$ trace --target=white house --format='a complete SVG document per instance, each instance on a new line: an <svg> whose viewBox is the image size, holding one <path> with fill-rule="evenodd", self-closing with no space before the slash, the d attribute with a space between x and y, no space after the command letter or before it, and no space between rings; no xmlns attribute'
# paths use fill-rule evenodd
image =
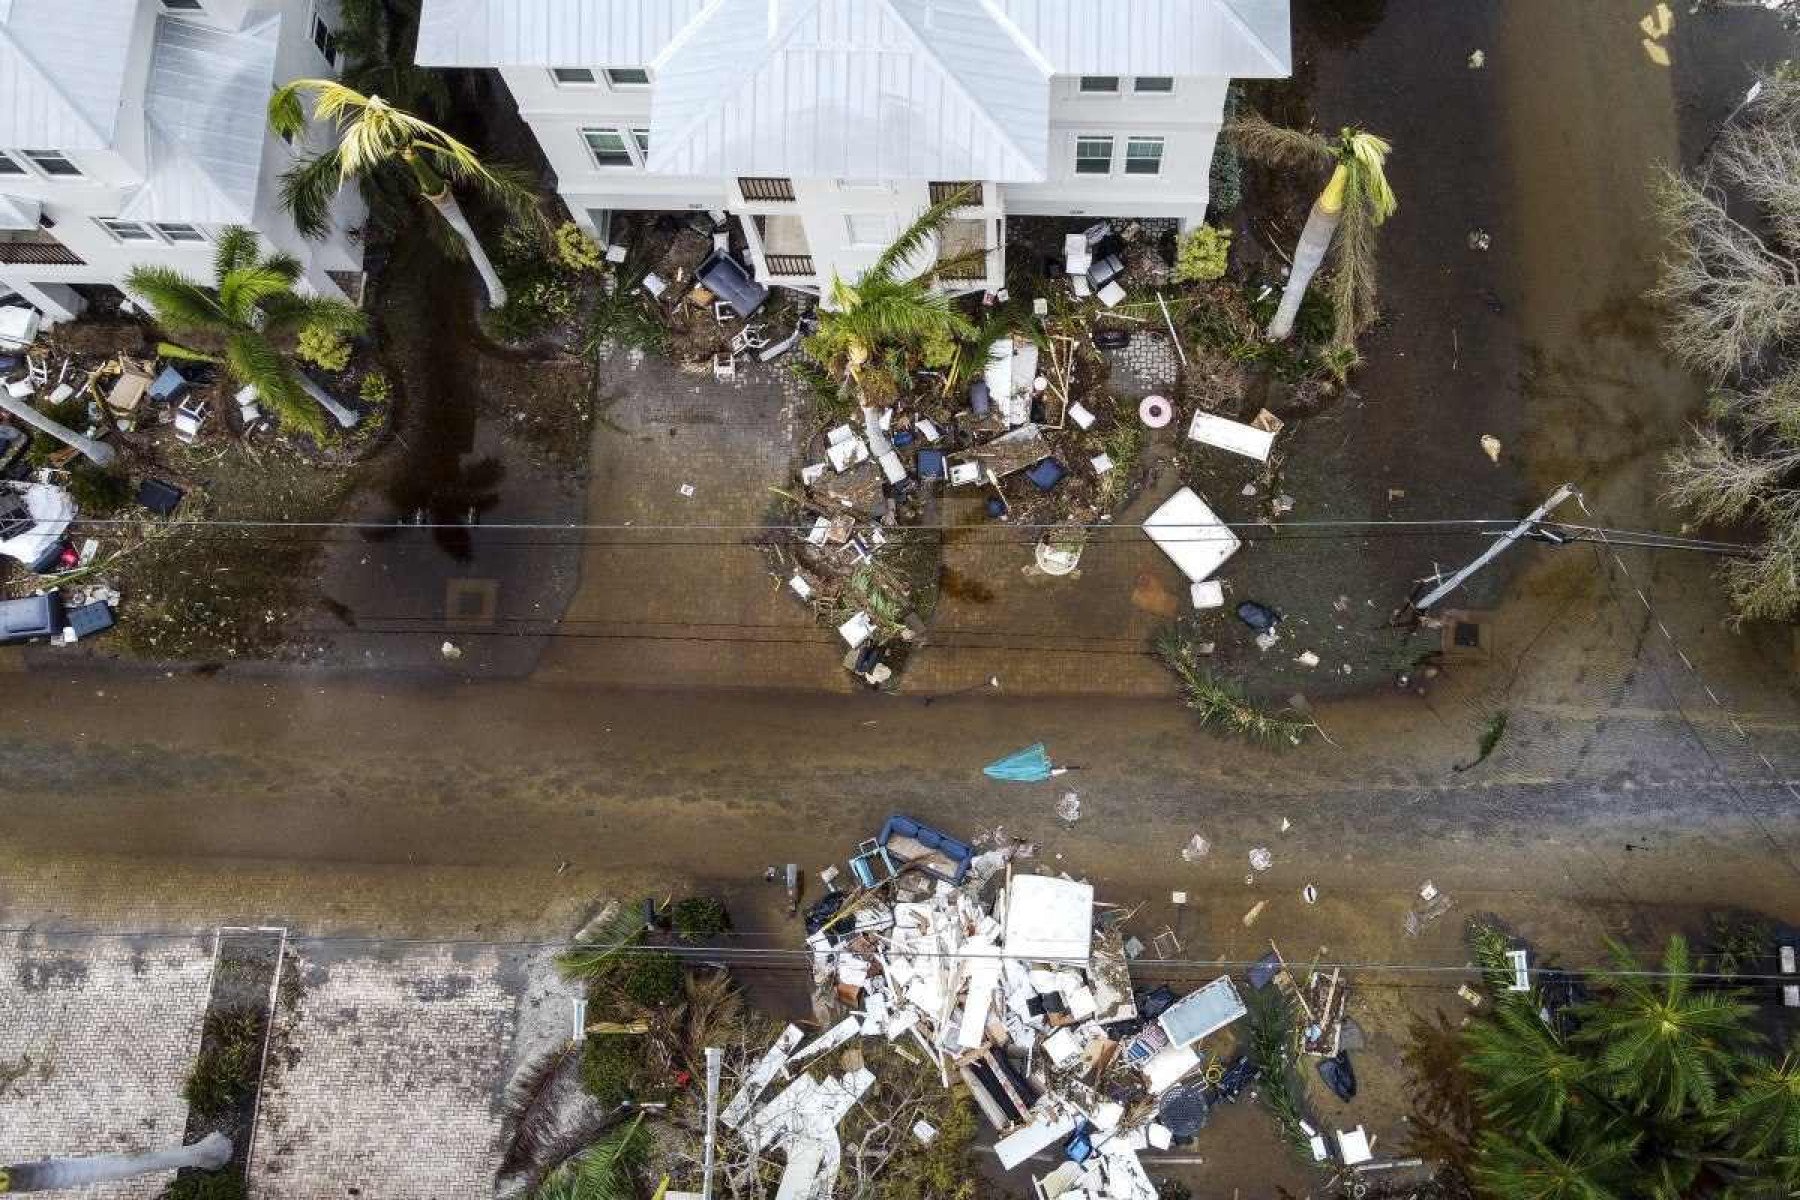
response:
<svg viewBox="0 0 1800 1200"><path fill-rule="evenodd" d="M209 277L215 233L231 223L254 227L271 246L293 253L305 264L304 286L333 296L360 292L361 247L352 235L365 213L353 189L338 201L329 238L306 242L279 206L279 177L300 152L268 131L265 109L273 87L294 77L331 75L337 57L331 30L335 10L308 0L0 0L0 294L16 292L52 321L76 316L99 290L120 288L130 268L147 262Z"/></svg>
<svg viewBox="0 0 1800 1200"><path fill-rule="evenodd" d="M815 290L834 273L853 279L928 202L974 183L974 201L946 231L939 254L988 249L986 275L960 282L967 288L997 286L1003 276L1004 219L1011 214L1202 219L1226 86L1232 77L1284 77L1291 63L1287 0L426 0L418 46L422 65L497 68L556 171L559 190L577 219L601 233L610 210L725 210L740 218L759 280Z"/></svg>

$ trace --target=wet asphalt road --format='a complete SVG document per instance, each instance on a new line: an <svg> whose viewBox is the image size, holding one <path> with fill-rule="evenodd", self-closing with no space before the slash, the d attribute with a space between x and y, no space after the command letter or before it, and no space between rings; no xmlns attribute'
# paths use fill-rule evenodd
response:
<svg viewBox="0 0 1800 1200"><path fill-rule="evenodd" d="M837 861L891 810L909 811L963 833L1003 825L1126 900L1143 900L1216 956L1289 935L1371 961L1462 960L1452 920L1409 940L1399 928L1417 886L1429 877L1466 911L1498 910L1541 938L1585 954L1607 930L1648 941L1718 905L1800 914L1793 796L1781 765L1800 762L1788 633L1726 628L1705 560L1626 551L1631 575L1587 548L1516 551L1489 660L1452 666L1425 691L1330 703L1317 712L1329 739L1277 754L1204 735L1172 702L1017 698L988 691L941 698L617 691L573 682L431 681L275 673L76 675L54 668L8 678L9 721L0 745L0 914L11 920L111 927L279 920L301 929L435 935L561 933L593 894L704 879L770 908L752 883L771 862ZM1655 249L1640 189L1657 154L1672 158L1742 90L1747 62L1710 42L1709 28L1754 41L1761 25L1681 26L1673 74L1643 63L1629 3L1422 6L1396 1L1371 33L1339 43L1306 41L1334 121L1365 113L1416 148L1398 181L1422 228L1397 226L1389 324L1374 341L1365 385L1375 403L1339 417L1361 431L1342 453L1386 458L1455 481L1489 415L1510 419L1531 484L1575 474L1620 522L1653 519L1654 461L1697 401L1698 388L1658 360L1636 305ZM1432 309L1488 321L1467 352L1495 369L1465 385L1481 394L1460 426L1433 385L1461 356L1410 375L1400 364L1414 335L1442 355ZM1078 771L1050 785L999 785L980 778L980 764L1038 738ZM1425 130L1436 104L1505 130L1479 154L1439 159ZM1490 761L1463 772L1484 721L1507 711L1510 731ZM1501 235L1499 253L1470 268L1461 226L1477 218ZM1392 86L1401 65L1428 54L1435 68L1405 93ZM1052 806L1065 788L1081 794L1082 820L1063 828ZM1267 845L1277 866L1246 884L1247 850ZM1427 418L1444 423L1423 458L1408 448ZM1469 216L1443 200L1488 193L1492 210ZM1177 853L1198 832L1215 847L1199 864ZM1457 282L1458 308L1422 282L1438 274ZM1668 625L1702 675L1688 674L1658 624ZM1470 271L1495 273L1499 315ZM1259 897L1272 901L1252 931L1239 917ZM1454 193L1434 192L1433 164L1454 174ZM1656 609L1633 609L1628 589L1643 583ZM1472 73L1462 59L1484 45L1490 63ZM1324 896L1315 909L1296 899L1308 881ZM1177 887L1194 898L1182 914L1167 907ZM1629 134L1622 160L1596 149Z"/></svg>

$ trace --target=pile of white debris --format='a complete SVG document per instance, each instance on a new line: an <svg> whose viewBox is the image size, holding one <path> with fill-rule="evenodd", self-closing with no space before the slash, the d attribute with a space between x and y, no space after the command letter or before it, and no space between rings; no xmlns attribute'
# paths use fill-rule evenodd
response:
<svg viewBox="0 0 1800 1200"><path fill-rule="evenodd" d="M850 892L833 892L807 914L815 976L824 1001L846 1015L804 1044L792 1025L756 1063L721 1118L758 1150L782 1149L788 1157L777 1200L829 1197L840 1155L836 1127L875 1080L865 1067L817 1082L803 1072L807 1063L855 1038L885 1038L904 1058L922 1054L948 1087L960 1079L998 1136L995 1151L1004 1169L1061 1159L1033 1181L1044 1200L1155 1200L1156 1190L1138 1155L1172 1146L1171 1101L1185 1093L1188 1114L1206 1102L1188 1081L1201 1074L1208 1058L1198 1044L1247 1012L1230 978L1222 976L1185 997L1139 1012L1117 909L1096 904L1092 885L1063 876L1013 873L1011 850L995 850L953 868L937 855L900 863L884 856L892 874ZM765 1104L758 1101L779 1076L794 1080Z"/></svg>

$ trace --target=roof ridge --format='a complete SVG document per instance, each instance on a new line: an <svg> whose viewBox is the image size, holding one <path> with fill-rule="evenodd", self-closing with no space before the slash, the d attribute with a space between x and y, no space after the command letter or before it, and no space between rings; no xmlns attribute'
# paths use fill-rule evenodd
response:
<svg viewBox="0 0 1800 1200"><path fill-rule="evenodd" d="M0 25L0 41L9 46L14 54L49 90L60 102L63 108L92 133L100 146L111 148L114 137L100 129L82 108L72 100L19 41L13 34L10 23ZM67 147L46 147L61 150Z"/></svg>
<svg viewBox="0 0 1800 1200"><path fill-rule="evenodd" d="M1017 143L988 110L985 105L974 97L955 70L948 66L920 32L896 6L895 0L872 0L891 13L925 55L931 60L962 99L974 109L993 134L1015 157L1035 174L1047 175Z"/></svg>
<svg viewBox="0 0 1800 1200"><path fill-rule="evenodd" d="M1269 65L1278 70L1291 70L1290 64L1286 63L1251 26L1247 20L1237 11L1234 0L1212 0L1212 2L1261 54Z"/></svg>

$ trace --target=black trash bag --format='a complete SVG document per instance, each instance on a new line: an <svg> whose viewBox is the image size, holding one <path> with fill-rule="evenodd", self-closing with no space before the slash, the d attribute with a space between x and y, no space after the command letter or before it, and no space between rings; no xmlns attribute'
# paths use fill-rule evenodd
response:
<svg viewBox="0 0 1800 1200"><path fill-rule="evenodd" d="M1337 1055L1320 1060L1317 1065L1318 1073L1326 1085L1340 1100L1348 1102L1356 1095L1357 1082L1347 1051L1340 1050Z"/></svg>
<svg viewBox="0 0 1800 1200"><path fill-rule="evenodd" d="M1252 629L1260 633L1270 631L1281 620L1281 614L1272 608L1253 601L1243 601L1237 607L1236 612L1239 619Z"/></svg>
<svg viewBox="0 0 1800 1200"><path fill-rule="evenodd" d="M835 916L850 894L846 892L834 892L828 894L805 911L804 926L808 935L816 934L821 928ZM841 939L842 934L834 930L837 935L830 940L834 942Z"/></svg>
<svg viewBox="0 0 1800 1200"><path fill-rule="evenodd" d="M1171 989L1166 985L1161 985L1154 989L1145 993L1140 998L1138 1004L1140 1015L1148 1021L1159 1016L1175 1002L1176 998Z"/></svg>

